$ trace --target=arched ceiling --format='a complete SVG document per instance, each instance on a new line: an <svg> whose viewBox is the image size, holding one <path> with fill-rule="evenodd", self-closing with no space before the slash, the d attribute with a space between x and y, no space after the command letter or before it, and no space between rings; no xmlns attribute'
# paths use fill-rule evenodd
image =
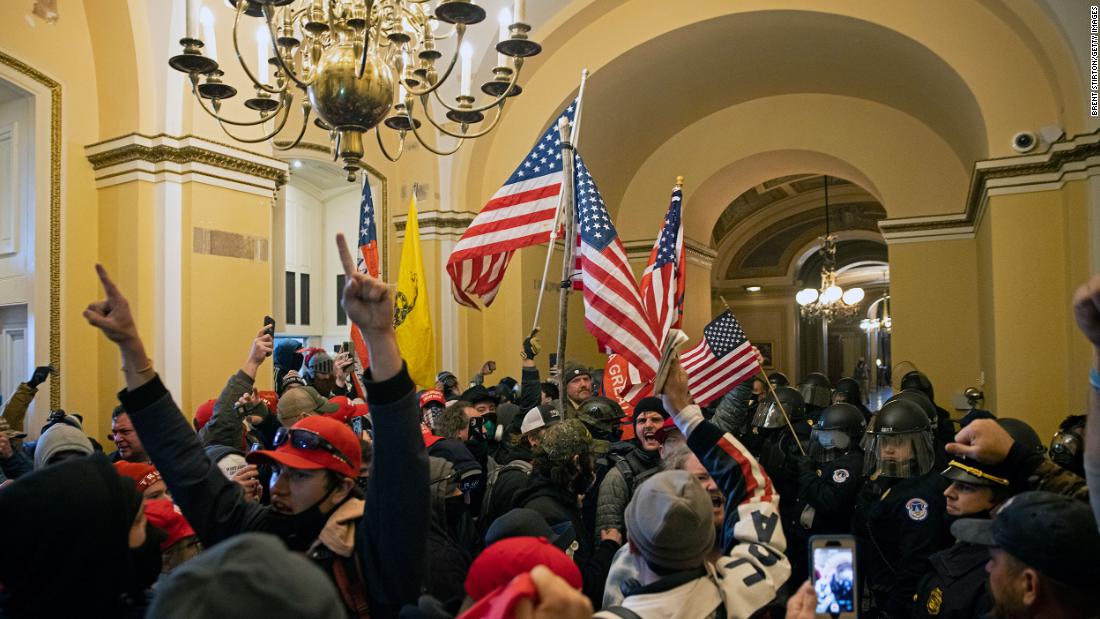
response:
<svg viewBox="0 0 1100 619"><path fill-rule="evenodd" d="M677 173L689 177L685 205L719 170L763 152L798 149L836 158L852 178L877 195L892 217L960 211L964 203L968 176L974 160L1007 154L1010 129L1039 127L1081 107L1061 96L1068 85L1043 72L1065 51L1021 40L1017 32L984 4L957 5L950 12L925 4L745 0L738 3L701 0L673 11L657 0L574 0L536 35L547 48L523 81L527 94L518 101L495 134L460 156L460 169L472 169L474 177L459 173L454 178L464 208L477 208L507 174L538 132L573 94L580 67L594 70L585 94L585 119L579 146L599 181L610 209L658 211L667 204L667 186ZM788 117L786 133L826 135L833 124L843 124L849 149L788 139L766 140L744 135L734 125L752 125L762 113L765 122L781 123L754 102L789 102L798 113ZM694 205L700 213L723 209L737 190L780 175L775 171L712 189L706 203ZM709 142L693 153L690 144L668 145L705 121L712 140L736 143L720 153ZM910 165L920 168L879 195L882 170ZM648 225L633 231L631 223L648 217L617 218L625 239L653 237ZM850 157L858 141L871 165L880 165L876 172ZM711 226L703 221L689 236L706 240ZM833 170L778 162L778 166L820 172ZM1011 82L1045 84L1023 92ZM898 196L910 203L899 208L893 203ZM720 116L731 128L725 132L717 120Z"/></svg>
<svg viewBox="0 0 1100 619"><path fill-rule="evenodd" d="M750 188L731 202L720 217L712 233L712 243L718 250L715 272L716 278L730 280L769 277L784 277L797 272L802 265L795 263L804 257L800 249L826 234L824 179L821 175L796 174L769 180ZM830 176L829 229L832 233L862 231L876 240L858 241L882 245L877 223L886 217L886 211L868 192L844 179Z"/></svg>

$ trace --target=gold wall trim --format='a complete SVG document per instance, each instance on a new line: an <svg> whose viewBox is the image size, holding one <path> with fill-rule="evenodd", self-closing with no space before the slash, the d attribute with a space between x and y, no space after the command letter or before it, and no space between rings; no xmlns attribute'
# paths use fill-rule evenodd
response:
<svg viewBox="0 0 1100 619"><path fill-rule="evenodd" d="M388 262L390 231L396 224L389 221L389 182L386 176L376 168L360 160L359 166L381 181L381 205L375 204L376 212L379 216L379 221L376 221L376 227L380 228L382 250L381 255L381 273L383 280L389 281L388 272ZM332 152L331 147L308 142L301 142L292 149L282 152L284 158L293 158L293 151L302 150L324 154L328 160L332 162Z"/></svg>
<svg viewBox="0 0 1100 619"><path fill-rule="evenodd" d="M422 240L429 240L449 238L458 239L474 219L475 214L467 212L429 210L418 212L418 222ZM407 214L395 216L393 223L397 233L397 238L403 238L408 218Z"/></svg>
<svg viewBox="0 0 1100 619"><path fill-rule="evenodd" d="M1095 132L1056 142L1044 153L1015 156L986 160L977 162L972 173L964 212L908 218L886 219L879 222L879 229L889 243L972 238L984 214L990 195L1029 192L1058 189L1066 182L1100 174L1100 164L1095 160L1100 154L1100 129Z"/></svg>
<svg viewBox="0 0 1100 619"><path fill-rule="evenodd" d="M0 65L6 66L46 88L50 93L50 125L49 146L50 168L49 214L49 360L54 367L61 368L60 282L61 210L61 142L62 120L62 88L59 82L20 60L0 51ZM50 408L56 409L61 407L61 372L50 375Z"/></svg>
<svg viewBox="0 0 1100 619"><path fill-rule="evenodd" d="M151 136L135 133L90 145L85 148L88 160L96 171L140 162L156 165L166 163L181 165L198 163L272 182L278 187L286 183L288 178L286 166L274 158L194 136L183 136L179 137L162 134ZM227 149L230 153L209 148L206 144ZM103 177L97 174L97 180Z"/></svg>

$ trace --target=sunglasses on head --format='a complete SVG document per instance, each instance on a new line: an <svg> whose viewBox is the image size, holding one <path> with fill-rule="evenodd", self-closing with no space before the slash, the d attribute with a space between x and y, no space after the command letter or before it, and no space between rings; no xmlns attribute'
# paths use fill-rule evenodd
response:
<svg viewBox="0 0 1100 619"><path fill-rule="evenodd" d="M282 427L277 430L272 444L276 448L288 443L293 447L308 450L325 450L349 466L353 465L350 459L325 438L316 432L302 428L290 428Z"/></svg>

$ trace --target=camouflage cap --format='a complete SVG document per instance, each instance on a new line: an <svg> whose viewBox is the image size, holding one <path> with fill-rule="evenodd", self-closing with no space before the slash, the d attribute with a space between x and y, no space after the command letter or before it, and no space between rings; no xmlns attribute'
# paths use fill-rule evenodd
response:
<svg viewBox="0 0 1100 619"><path fill-rule="evenodd" d="M0 433L11 439L20 439L25 438L27 434L11 428L11 427L7 419L0 417Z"/></svg>
<svg viewBox="0 0 1100 619"><path fill-rule="evenodd" d="M592 451L594 441L587 428L579 420L570 419L545 428L541 436L537 450L546 454L552 460L562 461L570 459L575 455L583 455Z"/></svg>
<svg viewBox="0 0 1100 619"><path fill-rule="evenodd" d="M567 384L575 378L584 375L591 377L591 369L575 361L567 361L564 367L564 371L562 377L563 384Z"/></svg>

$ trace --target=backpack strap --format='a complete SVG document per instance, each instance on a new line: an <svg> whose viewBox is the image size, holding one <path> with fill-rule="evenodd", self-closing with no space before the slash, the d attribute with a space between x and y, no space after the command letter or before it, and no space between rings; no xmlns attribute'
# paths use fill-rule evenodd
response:
<svg viewBox="0 0 1100 619"><path fill-rule="evenodd" d="M351 557L346 559L338 556L334 556L333 569L336 584L346 608L350 609L352 616L362 619L370 619L369 605L366 596L366 586L357 556L353 553ZM354 572L350 574L345 561L352 562Z"/></svg>
<svg viewBox="0 0 1100 619"><path fill-rule="evenodd" d="M642 619L642 617L633 611L623 606L611 606L602 610L602 612L611 614L622 619Z"/></svg>
<svg viewBox="0 0 1100 619"><path fill-rule="evenodd" d="M619 454L610 454L609 456L613 464L619 471L622 475L627 486L627 491L628 497L633 495L635 478L634 472L627 458Z"/></svg>

